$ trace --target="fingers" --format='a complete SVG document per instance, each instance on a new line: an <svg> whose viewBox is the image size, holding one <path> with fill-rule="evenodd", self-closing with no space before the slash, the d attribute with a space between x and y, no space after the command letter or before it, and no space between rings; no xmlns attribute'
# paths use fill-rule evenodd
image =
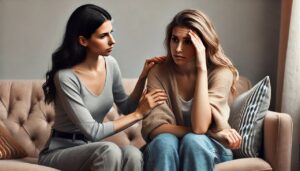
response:
<svg viewBox="0 0 300 171"><path fill-rule="evenodd" d="M228 141L228 145L230 149L234 149L235 147L235 140L233 136L232 137L232 133L231 135L230 133L226 135L227 141Z"/></svg>
<svg viewBox="0 0 300 171"><path fill-rule="evenodd" d="M149 64L153 62L156 63L160 63L166 61L167 58L164 56L158 56L148 59L146 59L146 63Z"/></svg>
<svg viewBox="0 0 300 171"><path fill-rule="evenodd" d="M161 104L167 100L167 96L164 90L160 89L156 89L152 91L147 94L146 97L147 98L151 108L153 108Z"/></svg>
<svg viewBox="0 0 300 171"><path fill-rule="evenodd" d="M153 98L154 102L156 103L163 104L160 102L163 102L167 100L167 95L163 93L159 93L158 95L158 93L154 95Z"/></svg>
<svg viewBox="0 0 300 171"><path fill-rule="evenodd" d="M229 144L228 144L231 149L238 149L240 147L241 143L241 136L235 131L237 130L232 129L228 129L227 139Z"/></svg>
<svg viewBox="0 0 300 171"><path fill-rule="evenodd" d="M148 70L152 68L156 63L154 62L149 62L148 64L146 60L146 66L148 69Z"/></svg>
<svg viewBox="0 0 300 171"><path fill-rule="evenodd" d="M236 143L235 142L235 147L236 149L240 148L242 142L242 138L236 130L232 129L230 130L232 130L232 134L235 139Z"/></svg>
<svg viewBox="0 0 300 171"><path fill-rule="evenodd" d="M149 91L149 95L151 95L151 96L157 93L164 93L166 92L162 89L156 89L152 90L150 93Z"/></svg>
<svg viewBox="0 0 300 171"><path fill-rule="evenodd" d="M191 40L196 48L205 49L205 47L201 39L200 38L194 31L190 30L189 33L188 33L191 39Z"/></svg>

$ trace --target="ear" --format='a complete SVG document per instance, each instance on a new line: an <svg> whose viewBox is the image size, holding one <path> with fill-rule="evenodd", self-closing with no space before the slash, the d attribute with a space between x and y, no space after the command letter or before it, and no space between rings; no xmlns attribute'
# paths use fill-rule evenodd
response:
<svg viewBox="0 0 300 171"><path fill-rule="evenodd" d="M78 40L80 45L84 46L85 48L88 44L88 41L87 40L84 36L79 36Z"/></svg>

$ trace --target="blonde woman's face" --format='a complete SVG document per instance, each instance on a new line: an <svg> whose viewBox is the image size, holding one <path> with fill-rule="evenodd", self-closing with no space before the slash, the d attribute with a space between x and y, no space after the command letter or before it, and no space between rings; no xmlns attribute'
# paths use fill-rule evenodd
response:
<svg viewBox="0 0 300 171"><path fill-rule="evenodd" d="M178 65L181 65L189 63L194 63L196 53L195 48L188 34L190 29L186 27L178 26L173 28L172 35L170 41L170 48L173 61Z"/></svg>

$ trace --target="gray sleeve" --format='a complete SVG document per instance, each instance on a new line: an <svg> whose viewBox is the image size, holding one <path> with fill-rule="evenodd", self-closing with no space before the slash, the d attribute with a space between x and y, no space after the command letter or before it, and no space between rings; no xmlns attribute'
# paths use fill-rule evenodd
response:
<svg viewBox="0 0 300 171"><path fill-rule="evenodd" d="M135 111L137 107L138 103L138 102L133 101L126 93L123 86L121 73L117 62L114 58L113 60L113 91L114 101L120 111L124 114L128 114Z"/></svg>
<svg viewBox="0 0 300 171"><path fill-rule="evenodd" d="M114 130L114 126L112 122L99 123L93 119L89 111L86 107L84 103L80 94L80 84L73 77L73 79L69 76L61 73L57 73L55 77L55 84L57 96L63 107L66 113L70 119L90 141L98 141L106 137L111 135L115 132Z"/></svg>

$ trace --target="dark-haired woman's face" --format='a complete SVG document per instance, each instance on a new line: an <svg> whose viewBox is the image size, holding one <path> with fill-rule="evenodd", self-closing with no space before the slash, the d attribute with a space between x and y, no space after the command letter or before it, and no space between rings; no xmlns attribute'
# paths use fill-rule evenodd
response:
<svg viewBox="0 0 300 171"><path fill-rule="evenodd" d="M87 49L88 53L97 55L106 56L110 55L112 51L115 41L112 34L113 30L112 24L110 20L107 20L93 33L89 39L87 39Z"/></svg>
<svg viewBox="0 0 300 171"><path fill-rule="evenodd" d="M170 49L173 61L178 65L182 65L188 63L194 63L195 59L195 54L196 54L194 45L193 44L188 33L189 33L190 28L178 26L173 28L170 43Z"/></svg>

